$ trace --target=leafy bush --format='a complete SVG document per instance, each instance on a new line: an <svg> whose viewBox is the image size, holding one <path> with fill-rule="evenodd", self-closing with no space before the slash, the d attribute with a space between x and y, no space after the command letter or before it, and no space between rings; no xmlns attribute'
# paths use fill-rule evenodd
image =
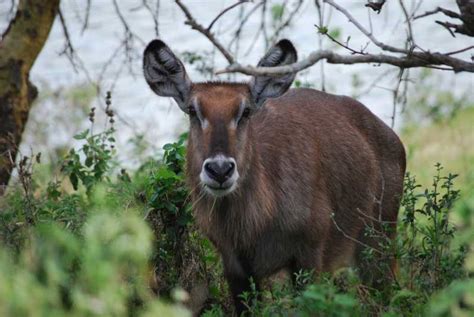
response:
<svg viewBox="0 0 474 317"><path fill-rule="evenodd" d="M457 175L450 174L441 177L442 166L436 163L436 173L433 179L432 189L426 189L420 193L415 192L418 187L412 175L408 174L405 180L405 193L402 205L402 220L399 227L399 237L401 244L401 259L403 268L408 268L405 272L409 281L409 288L417 288L428 296L434 291L448 285L453 279L465 277L463 267L466 251L466 245L452 246L452 242L456 229L454 225L450 220L454 204L460 193L458 190L453 189L453 182Z"/></svg>
<svg viewBox="0 0 474 317"><path fill-rule="evenodd" d="M0 316L56 315L185 316L189 314L180 304L185 303L195 313L201 312L205 316L223 316L231 314L232 308L219 257L208 240L201 236L194 225L190 200L184 177L186 135L181 136L177 142L165 145L162 159L150 159L133 173L115 168L113 115L109 95L107 101L108 122L104 132L93 133L93 126L74 137L83 143L76 149L70 150L62 163L62 173L46 184L37 184L33 168L40 163L39 155L21 158L18 166L19 186L13 186L0 203ZM467 316L474 311L473 287L474 255L468 252L474 240L472 231L474 204L470 199L463 200L458 219L453 219L455 205L461 194L454 186L457 175L443 173L441 165L437 164L431 187L423 190L411 173L406 176L396 240L387 239L385 225L366 227L366 234L379 239L382 256L375 259L373 249L366 252L368 260L398 259L399 271L392 286L387 284L388 292L381 292L362 284L354 270L346 268L331 275L313 276L312 272L301 272L294 278L296 284L276 282L259 293L255 290L242 295L251 316L447 316L455 315ZM89 119L94 124L94 110Z"/></svg>
<svg viewBox="0 0 474 317"><path fill-rule="evenodd" d="M0 315L5 316L97 316L112 315L116 316L161 314L165 311L181 316L188 315L183 308L175 307L171 308L156 301L147 286L148 261L151 250L151 231L141 218L131 213L119 215L97 210L86 221L79 236L56 224L39 225L30 231L30 238L28 246L23 248L15 260L5 248L0 251Z"/></svg>

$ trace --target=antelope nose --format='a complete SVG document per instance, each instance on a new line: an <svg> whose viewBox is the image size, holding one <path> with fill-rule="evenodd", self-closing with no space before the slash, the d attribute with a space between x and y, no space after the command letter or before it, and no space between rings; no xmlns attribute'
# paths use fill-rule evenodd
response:
<svg viewBox="0 0 474 317"><path fill-rule="evenodd" d="M235 168L235 164L233 160L228 159L224 159L220 158L222 159L211 160L205 163L204 167L206 172L209 177L216 181L220 184L222 184L232 176L234 172Z"/></svg>

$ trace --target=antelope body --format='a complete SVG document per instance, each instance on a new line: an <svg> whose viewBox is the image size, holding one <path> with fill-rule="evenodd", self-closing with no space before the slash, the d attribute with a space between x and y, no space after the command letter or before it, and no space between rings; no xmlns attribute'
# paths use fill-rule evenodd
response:
<svg viewBox="0 0 474 317"><path fill-rule="evenodd" d="M394 237L399 204L402 193L405 168L405 154L403 146L395 133L364 106L352 98L333 95L312 89L288 89L294 78L294 74L254 77L250 83L192 83L186 74L183 64L161 40L154 40L146 48L144 58L144 74L149 85L158 95L174 97L181 109L190 115L190 129L187 153L187 180L194 202L194 214L200 228L211 240L222 256L225 273L238 313L245 309L238 295L249 289L249 277L258 283L263 278L284 269L295 272L306 268L316 272L333 271L341 266L356 265L365 281L376 283L390 275L390 268L385 272L377 272L372 261L365 260L362 254L365 245L377 248L379 240L364 234L367 225L380 229L382 223L388 223L392 230L387 233L390 238ZM294 63L297 59L294 47L288 40L282 40L269 50L258 65L270 67Z"/></svg>

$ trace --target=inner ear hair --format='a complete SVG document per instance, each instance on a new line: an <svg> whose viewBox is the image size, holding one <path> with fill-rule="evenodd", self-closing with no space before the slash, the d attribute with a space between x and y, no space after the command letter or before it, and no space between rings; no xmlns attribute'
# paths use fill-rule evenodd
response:
<svg viewBox="0 0 474 317"><path fill-rule="evenodd" d="M272 98L279 97L289 89L297 73L291 73L289 74L285 74L278 76L267 76L263 75L254 77L250 83L251 93L254 99L255 104L257 108L261 107L268 98ZM270 48L268 52L264 56L257 65L259 67L274 67L292 64L297 61L297 52L293 45L289 40L283 39Z"/></svg>
<svg viewBox="0 0 474 317"><path fill-rule="evenodd" d="M191 89L192 83L187 74L184 65L166 44L160 40L154 40L149 43L144 52L143 63L144 76L151 89L158 95L168 97L173 97L184 112L188 112L187 102Z"/></svg>

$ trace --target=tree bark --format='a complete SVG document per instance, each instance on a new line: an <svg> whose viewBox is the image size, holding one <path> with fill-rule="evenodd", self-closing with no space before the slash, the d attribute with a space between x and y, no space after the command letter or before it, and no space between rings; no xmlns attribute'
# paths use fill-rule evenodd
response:
<svg viewBox="0 0 474 317"><path fill-rule="evenodd" d="M32 103L37 95L37 89L29 80L29 73L38 55L41 51L49 34L59 8L59 0L20 0L17 11L15 16L2 36L0 43L0 196L4 193L13 169L24 129Z"/></svg>

